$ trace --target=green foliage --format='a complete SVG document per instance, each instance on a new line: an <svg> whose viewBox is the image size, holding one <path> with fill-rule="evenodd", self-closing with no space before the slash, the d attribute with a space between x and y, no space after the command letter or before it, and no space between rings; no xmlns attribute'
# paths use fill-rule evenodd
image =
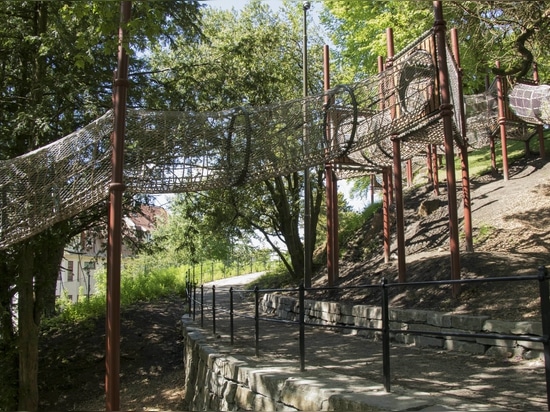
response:
<svg viewBox="0 0 550 412"><path fill-rule="evenodd" d="M474 245L483 243L485 241L490 238L493 233L495 230L495 228L491 226L486 225L482 225L478 230L473 240Z"/></svg>
<svg viewBox="0 0 550 412"><path fill-rule="evenodd" d="M280 264L275 268L266 273L247 285L246 285L245 289L249 290L253 290L256 286L260 289L270 289L291 288L297 286L296 281L286 269L283 265Z"/></svg>
<svg viewBox="0 0 550 412"><path fill-rule="evenodd" d="M353 235L359 230L372 218L374 214L378 212L382 206L381 202L377 202L367 206L363 211L359 213L351 211L340 215L339 240L341 248L344 248Z"/></svg>

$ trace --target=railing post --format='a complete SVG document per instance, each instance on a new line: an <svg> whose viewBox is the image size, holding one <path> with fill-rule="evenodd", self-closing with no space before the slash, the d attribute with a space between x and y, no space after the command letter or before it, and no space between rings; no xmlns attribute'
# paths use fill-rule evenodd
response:
<svg viewBox="0 0 550 412"><path fill-rule="evenodd" d="M191 316L192 308L192 299L191 288L191 284L189 280L186 282L187 300L188 308L188 312Z"/></svg>
<svg viewBox="0 0 550 412"><path fill-rule="evenodd" d="M305 288L302 282L299 287L299 340L300 362L300 371L305 371L305 304L304 306L305 300Z"/></svg>
<svg viewBox="0 0 550 412"><path fill-rule="evenodd" d="M213 329L213 333L215 336L216 332L216 310L215 305L216 307L215 290L215 285L213 285L212 288L212 313L213 321L212 319Z"/></svg>
<svg viewBox="0 0 550 412"><path fill-rule="evenodd" d="M196 313L196 300L197 302L196 295L196 285L194 281L193 280L192 286L193 284L193 321L195 321Z"/></svg>
<svg viewBox="0 0 550 412"><path fill-rule="evenodd" d="M255 286L254 290L255 300L255 354L257 358L259 355L259 291L258 286Z"/></svg>
<svg viewBox="0 0 550 412"><path fill-rule="evenodd" d="M541 309L542 331L543 336L545 373L547 396L547 408L550 412L550 341L549 343L550 335L550 298L549 293L550 293L547 267L542 266L538 268Z"/></svg>
<svg viewBox="0 0 550 412"><path fill-rule="evenodd" d="M230 287L229 294L230 292L230 311L229 309L230 317L230 340L232 346L234 343L234 292L233 287Z"/></svg>
<svg viewBox="0 0 550 412"><path fill-rule="evenodd" d="M204 286L202 283L200 288L201 292L201 304L200 308L201 316L201 328L205 327L204 326Z"/></svg>
<svg viewBox="0 0 550 412"><path fill-rule="evenodd" d="M388 279L384 278L381 283L382 301L382 335L383 357L383 371L384 385L386 392L390 392L391 387L390 354L389 314L388 292L387 285L387 280Z"/></svg>

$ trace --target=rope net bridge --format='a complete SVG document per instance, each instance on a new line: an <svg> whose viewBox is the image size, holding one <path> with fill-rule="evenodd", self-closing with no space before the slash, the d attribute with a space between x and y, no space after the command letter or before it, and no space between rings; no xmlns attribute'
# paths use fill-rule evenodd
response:
<svg viewBox="0 0 550 412"><path fill-rule="evenodd" d="M218 112L204 112L128 110L126 121L124 179L128 192L154 194L201 191L253 183L338 159L348 158L356 170L378 171L392 162L391 138L399 138L402 143L401 157L408 159L424 150L426 144L439 144L443 141L436 76L434 35L430 31L396 55L387 69L381 73L354 84L338 86L320 94L272 105L259 107L240 107ZM68 219L106 199L112 171L110 137L114 129L114 114L110 111L98 119L70 135L25 155L0 162L0 250L32 236L59 222ZM458 69L449 63L452 98L455 102L458 95ZM462 109L455 103L454 140L461 139L458 126ZM479 105L474 117L487 110L487 105ZM448 49L448 62L454 62Z"/></svg>

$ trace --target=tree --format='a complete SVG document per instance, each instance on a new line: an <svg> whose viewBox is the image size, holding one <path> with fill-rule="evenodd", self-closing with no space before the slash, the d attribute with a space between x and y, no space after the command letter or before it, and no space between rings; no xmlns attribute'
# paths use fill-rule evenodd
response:
<svg viewBox="0 0 550 412"><path fill-rule="evenodd" d="M168 97L164 102L158 102L160 108L205 111L218 111L244 105L258 107L301 97L302 93L302 29L297 6L288 6L286 16L274 13L259 0L252 0L240 12L230 11L206 10L203 19L204 41L194 44L184 44L170 52L158 46L154 51L153 62L156 72L155 81ZM203 194L185 194L186 201L193 202L200 198L201 208L187 209L194 222L203 221L211 224L207 230L211 232L236 227L242 236L260 232L283 260L289 271L297 280L303 276L304 259L303 246L300 234L304 181L300 172L266 181L259 185L212 190ZM313 26L311 31L309 89L311 93L322 91L321 44ZM323 184L323 168L317 168L312 175L312 227L315 229L324 193ZM286 246L289 258L280 245ZM282 242L274 242L276 237Z"/></svg>
<svg viewBox="0 0 550 412"><path fill-rule="evenodd" d="M548 75L548 53L547 49L550 33L550 1L515 2L514 1L457 1L443 2L445 18L447 22L447 28L457 28L461 50L461 61L465 76L464 80L466 93L473 93L483 90L486 76L489 72L523 77L528 74L533 61L538 62L541 79ZM378 55L386 56L385 28L389 27L393 28L397 50L416 38L423 32L433 26L434 19L432 2L406 1L372 1L352 2L344 0L326 0L324 4L323 20L332 34L331 38L340 50L339 57L339 66L345 78L350 79L365 73L372 73L377 70L376 59ZM501 71L494 69L496 60L500 60L503 68Z"/></svg>
<svg viewBox="0 0 550 412"><path fill-rule="evenodd" d="M0 66L0 159L7 159L24 154L72 132L94 119L111 107L112 71L116 64L117 33L119 18L119 2L50 0L27 2L5 1L0 3L0 48L3 58ZM42 314L51 304L64 246L73 235L97 222L107 208L99 206L66 222L62 222L40 234L0 252L2 257L0 291L0 345L6 355L2 360L0 402L4 409L36 410L38 406L37 368L39 327ZM162 41L169 45L172 37L177 34L180 38L194 39L197 34L198 2L180 1L147 1L136 3L134 12L135 18L130 27L136 52L142 50L152 41ZM135 103L142 101L143 87L135 87L129 97ZM133 72L144 72L144 61L134 56ZM17 294L18 306L14 308L14 299ZM18 326L13 325L17 311ZM133 78L137 81L143 80L143 76Z"/></svg>

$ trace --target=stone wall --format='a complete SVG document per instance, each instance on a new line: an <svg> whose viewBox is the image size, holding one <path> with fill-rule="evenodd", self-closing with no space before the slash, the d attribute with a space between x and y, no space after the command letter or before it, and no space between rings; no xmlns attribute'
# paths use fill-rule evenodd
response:
<svg viewBox="0 0 550 412"><path fill-rule="evenodd" d="M456 337L452 333L481 333L486 334L542 336L542 323L526 321L513 322L494 320L486 316L472 316L422 310L410 310L389 308L390 330L399 330L401 333L391 333L392 341L418 346L494 356L521 356L527 359L543 357L543 343L503 339L496 337ZM355 305L321 301L305 300L305 319L306 323L329 325L346 332L377 339L381 338L381 331L354 329L354 327L364 327L376 329L382 329L382 311L380 306ZM264 313L275 314L282 319L299 321L299 309L298 300L291 297L274 294L265 294L261 300L261 309ZM424 332L449 333L443 336L427 336L418 334Z"/></svg>
<svg viewBox="0 0 550 412"><path fill-rule="evenodd" d="M217 348L211 341L212 337L197 327L189 317L183 317L183 325L185 380L185 401L190 411L238 411L242 410L265 411L373 411L396 410L422 410L439 405L433 397L422 399L404 389L396 389L388 394L380 382L370 382L358 376L343 376L333 372L317 371L299 372L294 361L288 364L280 362L276 365L254 364L232 355L230 348ZM440 407L432 410L445 410Z"/></svg>

